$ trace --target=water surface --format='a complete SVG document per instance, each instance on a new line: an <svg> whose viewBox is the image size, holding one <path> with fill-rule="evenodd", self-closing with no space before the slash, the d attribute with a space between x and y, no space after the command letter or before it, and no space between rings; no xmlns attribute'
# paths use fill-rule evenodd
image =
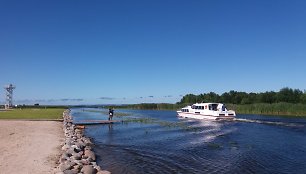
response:
<svg viewBox="0 0 306 174"><path fill-rule="evenodd" d="M189 119L179 119L174 111L129 110L115 110L115 116L117 112L123 112L131 115L123 117L113 117L115 119L122 120L134 118L138 118L140 122L127 121L109 125L97 125L87 126L85 130L85 136L91 137L96 145L95 150L98 157L98 163L102 168L110 171L115 174L158 173L234 173L238 174L257 173L281 174L284 173L305 173L306 169L306 118L300 118L253 115L237 115L238 121L213 121ZM72 113L75 121L98 119L107 119L106 110L94 109L99 112L93 112L86 109L72 109ZM140 121L144 118L150 121Z"/></svg>

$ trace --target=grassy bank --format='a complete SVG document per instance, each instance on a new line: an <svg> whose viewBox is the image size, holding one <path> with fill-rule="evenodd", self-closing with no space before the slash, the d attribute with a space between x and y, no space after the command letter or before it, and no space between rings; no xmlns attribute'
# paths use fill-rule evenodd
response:
<svg viewBox="0 0 306 174"><path fill-rule="evenodd" d="M64 110L63 108L38 108L28 108L24 109L15 109L7 111L0 111L0 119L62 119L62 115Z"/></svg>
<svg viewBox="0 0 306 174"><path fill-rule="evenodd" d="M227 104L227 108L230 109L235 110L237 114L254 114L271 115L275 115L296 116L305 116L306 118L306 104L299 104L287 103L281 102L283 103L271 103L273 104L266 103L244 104ZM151 103L147 104L140 104L117 106L113 106L116 108L134 109L138 109L161 110L177 110L183 107L189 105L187 104L167 104L163 103L159 104L154 103Z"/></svg>
<svg viewBox="0 0 306 174"><path fill-rule="evenodd" d="M241 114L254 114L271 115L275 115L294 116L305 116L306 118L306 104L302 104L282 103L274 103L270 104L264 103L259 103L255 104L237 105L232 104L228 104L228 107L236 111L236 113Z"/></svg>

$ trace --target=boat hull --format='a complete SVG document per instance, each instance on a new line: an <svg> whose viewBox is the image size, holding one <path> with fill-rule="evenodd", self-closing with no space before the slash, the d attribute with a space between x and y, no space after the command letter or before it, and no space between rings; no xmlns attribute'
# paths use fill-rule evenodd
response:
<svg viewBox="0 0 306 174"><path fill-rule="evenodd" d="M236 117L234 116L221 116L207 115L195 113L190 113L182 112L178 111L177 113L179 117L187 118L200 119L216 120L232 120Z"/></svg>

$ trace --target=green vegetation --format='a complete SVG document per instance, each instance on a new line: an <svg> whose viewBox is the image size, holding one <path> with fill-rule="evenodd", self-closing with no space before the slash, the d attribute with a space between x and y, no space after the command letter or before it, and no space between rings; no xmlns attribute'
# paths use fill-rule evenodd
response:
<svg viewBox="0 0 306 174"><path fill-rule="evenodd" d="M188 94L184 96L180 101L175 104L161 103L144 103L140 104L128 105L114 106L117 108L143 109L162 110L176 110L188 105L199 102L218 102L227 104L228 109L234 109L237 113L252 114L277 115L306 116L306 91L302 92L301 90L297 89L292 89L287 87L282 89L278 92L270 91L258 93L252 93L240 92L232 90L224 93L220 95L213 92L200 94L201 95Z"/></svg>
<svg viewBox="0 0 306 174"><path fill-rule="evenodd" d="M64 110L63 108L28 108L24 109L15 109L7 111L0 111L0 119L41 119L62 119L62 115Z"/></svg>
<svg viewBox="0 0 306 174"><path fill-rule="evenodd" d="M228 107L234 110L238 113L249 114L255 114L274 115L278 115L297 116L306 116L306 104L302 104L298 103L299 104L287 103L282 102L280 103L271 103L273 104L266 103L246 104L245 105L229 104Z"/></svg>
<svg viewBox="0 0 306 174"><path fill-rule="evenodd" d="M250 93L233 91L223 93L222 95L219 95L213 92L201 94L200 95L188 94L183 97L180 102L176 103L179 104L189 103L204 102L217 102L235 104L239 104L243 105L245 104L266 103L270 103L268 104L277 103L282 103L280 102L298 104L298 103L302 104L306 104L306 91L302 92L301 90L297 89L286 88L282 88L279 92L270 91L259 93Z"/></svg>

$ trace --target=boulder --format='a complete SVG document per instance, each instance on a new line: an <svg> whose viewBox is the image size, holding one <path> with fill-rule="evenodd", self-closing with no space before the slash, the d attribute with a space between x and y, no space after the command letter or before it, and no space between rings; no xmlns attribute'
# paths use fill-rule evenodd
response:
<svg viewBox="0 0 306 174"><path fill-rule="evenodd" d="M62 173L66 174L78 174L79 172L75 170L67 170Z"/></svg>
<svg viewBox="0 0 306 174"><path fill-rule="evenodd" d="M61 163L59 166L60 171L63 171L71 169L71 166L69 164L65 163Z"/></svg>
<svg viewBox="0 0 306 174"><path fill-rule="evenodd" d="M73 155L73 159L76 160L81 160L82 157L82 153L76 153Z"/></svg>
<svg viewBox="0 0 306 174"><path fill-rule="evenodd" d="M83 165L89 165L90 163L90 161L86 159L82 159L81 161Z"/></svg>
<svg viewBox="0 0 306 174"><path fill-rule="evenodd" d="M85 150L84 153L84 157L88 157L87 158L92 160L89 161L95 161L96 159L94 152L90 150Z"/></svg>
<svg viewBox="0 0 306 174"><path fill-rule="evenodd" d="M93 166L89 165L85 165L85 167L84 165L81 171L82 172L85 174L96 174L97 172L95 168Z"/></svg>
<svg viewBox="0 0 306 174"><path fill-rule="evenodd" d="M111 172L104 170L102 171L100 171L95 174L111 174Z"/></svg>

